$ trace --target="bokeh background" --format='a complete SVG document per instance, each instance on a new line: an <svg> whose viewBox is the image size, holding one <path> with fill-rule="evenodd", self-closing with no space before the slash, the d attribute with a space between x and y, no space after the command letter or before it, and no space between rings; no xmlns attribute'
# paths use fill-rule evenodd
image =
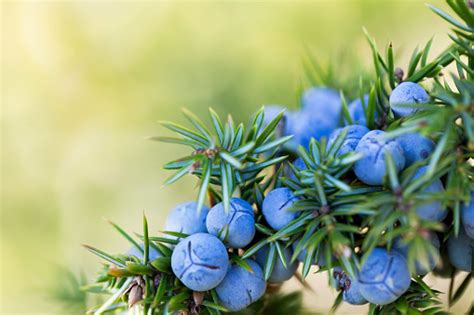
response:
<svg viewBox="0 0 474 315"><path fill-rule="evenodd" d="M434 52L440 51L447 43L447 25L428 10L423 1L352 1L277 2L231 2L73 1L2 2L1 71L1 168L1 290L0 313L56 314L81 313L58 302L50 295L52 289L68 282L62 268L93 278L100 262L79 246L83 242L114 252L124 251L128 246L102 218L109 218L131 231L140 231L142 211L146 211L152 231L158 231L168 210L176 203L195 198L195 182L190 178L169 187L160 187L168 174L160 167L167 161L183 154L182 148L146 141L144 137L166 133L157 120L183 121L179 108L185 107L204 117L210 105L222 115L233 114L236 121L247 121L251 113L263 104L275 103L298 107L297 87L303 74L301 63L304 45L311 46L321 64L338 63L342 51L361 61L357 66L370 65L369 50L361 30L364 25L383 47L392 40L399 56L398 65L405 66L413 48L435 35ZM324 276L309 280L316 292L306 294L306 303L313 309L326 313L335 294L326 288ZM429 278L435 288L447 290L448 281ZM451 311L462 313L470 299L469 294ZM340 313L362 313L366 309L342 307ZM285 286L285 290L299 290L301 286L294 281ZM430 2L445 9L445 4L436 0ZM342 71L356 71L357 67L349 66Z"/></svg>

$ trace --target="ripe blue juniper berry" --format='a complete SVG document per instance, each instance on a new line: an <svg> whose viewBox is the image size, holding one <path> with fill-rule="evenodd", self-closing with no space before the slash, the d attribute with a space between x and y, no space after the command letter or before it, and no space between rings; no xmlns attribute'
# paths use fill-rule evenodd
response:
<svg viewBox="0 0 474 315"><path fill-rule="evenodd" d="M364 126L356 125L351 125L343 128L339 128L333 131L330 136L328 142L328 147L331 148L337 138L343 130L347 130L347 133L341 146L336 154L338 155L342 155L355 150L359 142L363 136L369 132L369 129Z"/></svg>
<svg viewBox="0 0 474 315"><path fill-rule="evenodd" d="M290 134L294 136L291 142L291 147L294 148L300 145L307 148L312 138L319 140L330 135L333 130L339 126L338 118L334 117L327 117L324 112L313 112L309 109L305 110L304 109L295 114L293 123L291 125Z"/></svg>
<svg viewBox="0 0 474 315"><path fill-rule="evenodd" d="M358 125L367 126L367 121L366 116L368 112L369 95L367 93L362 99L358 98L351 102L348 106L349 111L352 121L352 123ZM378 115L377 111L374 111L374 120L378 120Z"/></svg>
<svg viewBox="0 0 474 315"><path fill-rule="evenodd" d="M396 138L403 150L406 162L405 166L408 167L417 161L426 160L433 152L435 148L435 143L431 140L417 133L409 133L403 135Z"/></svg>
<svg viewBox="0 0 474 315"><path fill-rule="evenodd" d="M218 236L228 247L235 248L242 248L248 245L253 240L255 233L255 226L254 213L251 205L245 200L238 198L232 198L230 202L230 211L225 212L223 203L216 204L209 212L207 216L206 223L207 229L209 233Z"/></svg>
<svg viewBox="0 0 474 315"><path fill-rule="evenodd" d="M267 280L272 283L280 283L289 280L294 274L298 266L298 262L292 262L291 259L293 252L290 248L285 248L282 252L284 258L285 266L281 260L276 260L272 270L270 276ZM265 267L266 262L268 261L268 257L270 252L270 249L267 245L259 250L256 254L256 261L260 266Z"/></svg>
<svg viewBox="0 0 474 315"><path fill-rule="evenodd" d="M301 98L302 108L297 111L288 111L285 116L285 123L284 134L294 136L286 145L286 148L295 153L299 145L308 147L310 140L314 138L319 140L323 137L328 137L331 132L338 126L341 114L341 100L338 91L329 88L317 87L312 87L304 92ZM270 110L265 109L274 115L275 110L273 106Z"/></svg>
<svg viewBox="0 0 474 315"><path fill-rule="evenodd" d="M390 96L390 106L395 115L401 117L405 117L414 114L419 108L406 106L403 105L428 103L429 97L426 92L419 84L411 82L403 82L394 89Z"/></svg>
<svg viewBox="0 0 474 315"><path fill-rule="evenodd" d="M395 166L397 172L401 171L405 165L405 158L404 153L399 143L394 139L384 139L385 132L380 130L373 130L364 135L357 144L355 151L362 154L364 157L356 162L354 168L355 173L358 179L369 185L381 185L387 173L387 169L385 161L385 157L388 153L392 156Z"/></svg>
<svg viewBox="0 0 474 315"><path fill-rule="evenodd" d="M298 201L299 198L288 188L276 188L268 193L263 202L262 208L262 212L265 218L268 223L273 229L278 230L284 227L299 215L299 213L294 211L288 211L294 203Z"/></svg>
<svg viewBox="0 0 474 315"><path fill-rule="evenodd" d="M343 292L343 300L348 303L354 305L362 305L368 303L368 302L362 295L360 291L360 286L357 280L353 279L344 272L340 267L336 267L333 271L333 276L336 281L336 287Z"/></svg>
<svg viewBox="0 0 474 315"><path fill-rule="evenodd" d="M221 283L226 274L229 263L229 260L226 248L220 240L212 235L204 233L196 233L180 241L175 248L171 257L171 264L174 274L189 288L196 291L206 291L214 288Z"/></svg>
<svg viewBox="0 0 474 315"><path fill-rule="evenodd" d="M266 290L266 282L263 276L263 272L261 268L254 260L246 259L245 261L252 270L248 270L238 265L232 265L229 269L223 281L216 288L216 292L220 302L226 308L231 311L239 311L247 307L254 302L260 299L264 294Z"/></svg>
<svg viewBox="0 0 474 315"><path fill-rule="evenodd" d="M197 203L193 201L189 202L186 202L179 204L174 208L169 213L165 223L165 230L170 231L182 233L190 235L196 233L207 232L206 225L206 219L209 209L204 206L198 213L197 208Z"/></svg>
<svg viewBox="0 0 474 315"><path fill-rule="evenodd" d="M415 51L407 67L396 67L392 43L382 55L373 39L366 33L372 52L375 73L360 78L360 86L354 89L353 78L344 77L351 69L339 69L337 78L325 74L322 67L307 65L300 109L290 111L279 105L269 105L256 112L247 124L235 124L231 118L223 121L213 109L209 110L211 125L206 125L191 112L183 111L192 128L169 122L162 122L165 127L176 133L175 137L155 137L151 139L187 146L190 150L187 155L167 163L165 169L175 171L164 183L170 185L187 175L197 177L198 186L196 201L180 204L170 212L161 235L149 236L147 219L143 217L143 233L132 236L115 224L111 224L133 247L127 254L112 255L90 246L85 247L107 262L95 283L84 287L85 291L110 295L102 305L91 310L99 314L110 310L125 311L128 307L141 314L168 314L175 313L216 315L229 311L269 313L276 309L297 314L300 309L279 294L274 305L271 296L281 283L294 277L301 280L325 271L330 273L328 286L342 290L333 305L332 312L344 301L356 305L369 303L370 314L423 313L443 314L437 291L431 289L420 276L430 272L436 266L434 274L452 278L448 301L451 306L468 290L472 275L472 253L474 245L473 182L472 152L474 148L473 106L474 94L473 52L474 22L472 2L448 1L458 20L432 6L433 11L451 24L455 30L452 45L438 56L429 57L432 41ZM455 285L457 270L468 272L461 284Z"/></svg>
<svg viewBox="0 0 474 315"><path fill-rule="evenodd" d="M330 88L322 87L313 87L306 90L303 94L301 100L302 105L302 109L309 117L311 114L316 115L320 115L328 120L339 121L341 113L341 108L342 104L340 95L338 91Z"/></svg>
<svg viewBox="0 0 474 315"><path fill-rule="evenodd" d="M406 261L403 256L396 252L389 252L382 248L375 248L368 257L366 262L362 266L358 278L359 288L361 295L371 303L382 305L390 303L394 301L405 292L406 292L410 285L410 273Z"/></svg>

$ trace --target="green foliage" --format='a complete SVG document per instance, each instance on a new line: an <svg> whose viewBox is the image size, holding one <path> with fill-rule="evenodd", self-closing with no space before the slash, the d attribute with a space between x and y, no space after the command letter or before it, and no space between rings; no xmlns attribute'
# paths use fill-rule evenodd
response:
<svg viewBox="0 0 474 315"><path fill-rule="evenodd" d="M404 314L436 314L440 315L449 314L441 309L440 305L441 303L438 299L440 292L432 290L427 285L421 278L417 278L412 283L408 291L395 302L383 307L371 304L369 314L397 314L395 313Z"/></svg>
<svg viewBox="0 0 474 315"><path fill-rule="evenodd" d="M63 310L72 313L82 313L86 308L86 293L80 288L86 284L86 278L84 273L81 273L77 276L71 271L63 267L56 269L57 279L61 281L55 281L55 285L50 288L50 295L61 304Z"/></svg>
<svg viewBox="0 0 474 315"><path fill-rule="evenodd" d="M273 157L261 160L259 156L270 151L276 152L286 141L290 140L291 136L275 139L274 135L277 131L277 126L283 116L283 112L279 114L269 122L267 126L263 126L263 107L254 117L246 129L242 123L235 127L230 115L225 126L215 111L210 108L210 115L212 120L213 132L207 129L201 120L188 111L184 111L185 116L198 131L191 130L171 122L163 122L164 126L177 133L180 138L158 137L152 139L161 141L181 144L192 147L193 151L190 155L166 164L164 169L178 170L175 174L166 180L164 184L171 184L187 174L194 174L199 177L200 185L198 196L198 209L200 210L204 202L206 195L212 185L217 189L212 189L219 200L223 200L225 209L228 210L231 197L237 187L241 190L258 179L258 174L264 169L281 162L286 158L285 156Z"/></svg>
<svg viewBox="0 0 474 315"><path fill-rule="evenodd" d="M314 315L319 314L306 309L301 305L303 305L302 296L301 292L286 293L288 294L280 293L268 293L260 300L253 304L248 308L242 311L231 314L246 315L271 315L285 315L289 314L310 315Z"/></svg>
<svg viewBox="0 0 474 315"><path fill-rule="evenodd" d="M189 112L183 112L195 130L168 121L162 124L175 133L178 137L157 137L152 139L191 147L189 155L166 164L165 169L176 171L164 184L170 184L190 173L200 180L197 198L200 209L209 197L210 204L222 201L228 210L231 197L238 195L255 205L257 235L251 244L230 256L233 262L248 268L243 259L251 257L263 246L269 246L269 255L264 267L264 275L267 280L278 258L284 264L283 248L296 245L292 261L304 250L306 254L303 264L302 278L308 277L313 261L321 262L318 271L329 271L337 265L352 277L356 277L359 268L373 248L380 246L391 248L394 239L399 236L409 246L408 265L413 272L415 253L426 263L429 255L437 254L426 236L430 232L442 232L446 239L450 233L458 234L460 227L460 206L473 190L474 169L468 160L474 157L474 133L472 120L474 115L474 51L472 47L474 36L474 14L467 1L447 0L457 19L436 8L430 8L450 24L452 44L438 56L430 58L431 39L420 51L416 48L406 69L397 68L393 44L389 44L384 54L379 51L374 39L364 30L372 50L374 74L360 79L358 87L335 80L331 69L325 70L309 58L305 59L305 82L322 84L340 89L342 95L369 95L366 114L369 127L385 129L389 138L415 131L428 136L438 144L428 160L418 162L398 174L391 156L386 157L388 174L382 186L367 186L356 179L350 171L352 166L361 156L355 153L336 155L347 134L343 131L329 148L325 139L311 141L308 150L301 147L297 151L307 167L302 171L286 161L289 154L284 145L291 137L280 137L282 113L263 126L264 110L259 110L246 127L242 124L235 125L230 116L224 124L214 111L210 110L212 128L208 128L201 120ZM143 234L133 237L116 225L111 224L131 245L143 252L143 260L127 255L111 255L90 246L85 247L107 262L94 284L84 287L85 291L107 293L111 296L93 311L100 313L136 307L143 308L145 314L165 314L182 311L192 314L218 314L224 310L213 291L198 293L185 288L171 272L170 259L176 239L148 235L148 224L145 217ZM408 291L396 301L386 306L370 305L369 314L443 314L438 297L440 293L431 289L420 277L415 277ZM300 198L290 210L302 212L300 216L277 232L268 226L260 213L265 191L281 186L289 187ZM424 110L409 117L396 119L389 109L389 94L401 81L412 81L431 86L432 103L416 105ZM269 295L241 314L269 314L306 313L301 307L301 298L297 293L286 296ZM414 210L417 205L428 201L440 201L449 211L448 218L441 223L419 219ZM455 303L466 290L472 278L469 274L454 292L454 282L449 297L450 304ZM423 190L432 182L440 179L444 182L444 193L427 193ZM149 261L148 244L163 255L159 258ZM413 180L414 171L425 164L428 172ZM346 102L343 96L343 115L350 121ZM172 236L185 238L184 234L168 232ZM334 312L341 301L340 296L332 308ZM379 120L373 121L374 112L378 113ZM144 251L139 245L144 242Z"/></svg>

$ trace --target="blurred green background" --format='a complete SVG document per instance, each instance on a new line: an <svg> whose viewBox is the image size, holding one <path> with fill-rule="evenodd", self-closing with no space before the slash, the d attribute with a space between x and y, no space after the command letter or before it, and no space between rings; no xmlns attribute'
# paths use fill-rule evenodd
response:
<svg viewBox="0 0 474 315"><path fill-rule="evenodd" d="M435 35L434 51L440 51L447 42L447 25L427 9L423 1L353 1L274 2L93 2L2 2L1 106L2 110L1 261L1 314L24 313L76 313L53 300L49 294L51 288L66 280L57 268L65 267L77 272L84 271L89 279L93 278L100 262L79 246L85 242L116 253L128 247L102 218L109 218L132 231L140 231L142 211L146 212L153 232L158 230L167 212L175 203L194 198L195 184L192 179L183 180L171 187L161 188L167 173L160 168L162 164L185 153L175 146L145 141L145 137L166 132L157 124L158 120L182 121L180 108L185 107L202 116L207 115L207 107L212 106L222 115L233 114L236 121L247 120L255 109L266 103L277 103L297 107L296 89L303 74L301 64L304 45L312 46L321 63L339 62L340 52L345 52L370 64L369 51L361 30L365 25L382 47L392 40L404 67L413 48ZM306 294L308 305L323 312L330 307L334 293L325 287L324 276L310 282L316 292ZM436 288L446 290L447 280L431 279ZM344 308L339 313L363 312L363 308ZM452 310L460 312L466 307L467 299ZM297 283L288 283L287 289L301 289ZM439 1L429 1L441 7L447 7ZM354 71L356 67L347 67L344 71Z"/></svg>

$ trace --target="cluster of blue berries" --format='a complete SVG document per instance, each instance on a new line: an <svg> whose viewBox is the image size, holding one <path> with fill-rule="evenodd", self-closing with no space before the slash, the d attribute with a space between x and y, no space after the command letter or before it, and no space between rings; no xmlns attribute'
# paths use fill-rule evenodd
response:
<svg viewBox="0 0 474 315"><path fill-rule="evenodd" d="M262 297L266 289L266 283L263 276L262 268L253 260L249 259L245 261L251 270L245 269L239 265L231 264L228 249L245 247L251 241L255 233L253 212L252 207L242 199L233 198L231 202L231 211L225 214L223 204L216 204L208 213L205 222L198 220L194 221L195 225L204 230L191 235L179 241L172 253L171 262L172 269L176 277L189 289L200 292L215 289L221 305L232 311L237 311L245 308ZM174 217L175 226L191 223L188 215L180 218ZM194 203L193 213L197 213L197 208ZM190 217L199 218L200 214Z"/></svg>
<svg viewBox="0 0 474 315"><path fill-rule="evenodd" d="M231 311L242 310L262 297L266 290L267 282L280 283L290 279L296 271L299 263L306 259L307 249L300 250L296 259L292 259L299 240L282 249L273 266L271 273L266 281L262 272L269 257L270 245L260 247L252 259L244 259L251 270L231 262L230 254L246 248L256 242L256 213L250 203L240 198L230 198L230 209L226 210L222 201L211 208L204 207L198 212L196 202L182 203L172 210L167 219L165 229L190 235L179 240L172 253L171 264L175 276L189 289L200 292L214 289L222 305ZM348 107L353 124L340 127L343 122L341 97L334 89L314 87L308 90L302 95L302 107L298 112L286 111L277 129L277 136L294 135L286 149L295 152L297 146L308 147L312 138L320 140L324 137L328 139L328 150L332 147L343 131L346 135L335 156L343 156L351 152L358 152L362 157L354 164L353 171L358 180L368 185L381 186L387 174L386 155L390 153L397 173L419 161L426 160L435 151L435 142L417 133L406 134L393 138L388 138L383 130L370 130L367 121L368 94L351 102ZM395 238L391 250L380 247L374 249L352 279L338 267L332 271L338 287L343 291L343 299L350 304L359 305L369 302L374 304L383 305L391 303L407 291L411 282L411 276L407 262L409 248L402 238ZM278 232L302 214L291 207L301 199L290 188L276 187L267 193L261 205L261 213L268 227ZM470 202L462 207L462 231L457 237L453 236L448 239L447 244L450 260L457 269L470 271L472 267L472 253L474 246L474 192ZM411 82L403 82L394 89L390 96L390 107L395 117L406 117L420 110L419 105L429 101L428 93L419 85ZM423 220L442 221L447 215L447 211L438 200L414 204L414 211ZM424 275L432 271L438 263L439 255L431 254L425 259L415 260L415 275ZM437 179L422 187L422 193L441 193L444 189L441 180ZM275 105L265 107L264 121L266 125L285 108ZM427 237L431 242L435 253L441 246L438 236L431 232ZM292 162L296 170L302 171L309 168L300 157ZM312 264L326 267L325 258L321 249ZM411 180L415 180L427 172L427 167L418 167L413 173ZM376 123L384 115L375 110L373 119ZM296 179L296 174L290 171L287 175L290 179Z"/></svg>
<svg viewBox="0 0 474 315"><path fill-rule="evenodd" d="M229 212L225 211L223 203L218 203L210 209L205 207L198 213L196 202L188 202L179 205L171 211L166 221L166 231L177 232L190 235L180 240L172 252L171 263L172 269L176 277L189 289L200 292L215 289L220 303L230 311L237 311L245 308L262 297L266 290L266 282L264 278L262 269L267 259L269 250L267 246L259 250L255 256L255 260L249 258L245 260L251 271L230 262L228 250L244 248L251 243L255 235L255 224L254 211L251 205L243 199L237 198L231 198ZM263 212L270 225L276 229L282 228L298 215L287 210L297 199L288 188L278 188L269 193L263 204ZM267 282L280 283L291 278L297 269L298 263L290 260L293 254L292 248L287 248L282 251L286 261L286 266L278 259ZM129 253L141 258L142 254L134 250ZM156 258L158 254L154 250L150 254L151 259Z"/></svg>
<svg viewBox="0 0 474 315"><path fill-rule="evenodd" d="M293 139L287 144L288 150L295 151L299 145L307 147L312 138L319 140L323 137L329 137L332 131L339 126L341 117L341 99L339 93L333 89L316 87L308 90L302 96L302 105L300 111L286 111L284 117L280 123L279 130L279 135L293 135ZM268 124L277 114L286 109L282 106L276 105L265 106L264 124Z"/></svg>
<svg viewBox="0 0 474 315"><path fill-rule="evenodd" d="M218 203L210 209L205 208L198 212L196 202L190 202L179 205L171 211L166 222L167 231L179 232L190 235L179 241L172 253L171 262L172 269L176 277L189 289L200 292L215 289L221 305L232 311L237 311L245 308L262 297L266 290L266 282L263 276L262 268L265 263L266 248L261 249L256 256L256 260L249 259L245 260L251 271L230 262L228 250L243 248L253 240L255 233L255 225L254 212L252 206L244 200L239 198L231 198L229 211L225 212L223 203ZM268 281L277 283L287 280L292 277L298 265L290 262L292 252L286 249L285 253L290 267L286 268L281 264L276 264Z"/></svg>
<svg viewBox="0 0 474 315"><path fill-rule="evenodd" d="M374 130L370 131L367 127L367 116L369 96L367 95L350 103L348 107L353 124L340 129L342 105L340 95L334 89L315 87L306 91L302 97L302 107L298 112L290 111L286 112L279 128L279 135L293 135L293 139L289 142L288 149L293 151L300 145L307 148L312 137L319 141L323 137L327 137L330 147L343 129L347 130L347 134L343 143L337 154L341 155L354 151L362 154L363 158L356 163L354 170L358 179L369 185L381 185L387 173L385 159L385 154L391 154L397 170L400 171L418 161L428 158L435 148L434 142L418 133L405 134L395 139L387 139L383 130ZM419 110L418 104L427 103L429 99L428 95L424 89L416 83L410 82L403 82L394 89L390 96L390 107L396 117L405 117L411 115ZM285 108L277 105L270 105L265 108L265 125ZM373 119L378 122L380 114L375 109Z"/></svg>

